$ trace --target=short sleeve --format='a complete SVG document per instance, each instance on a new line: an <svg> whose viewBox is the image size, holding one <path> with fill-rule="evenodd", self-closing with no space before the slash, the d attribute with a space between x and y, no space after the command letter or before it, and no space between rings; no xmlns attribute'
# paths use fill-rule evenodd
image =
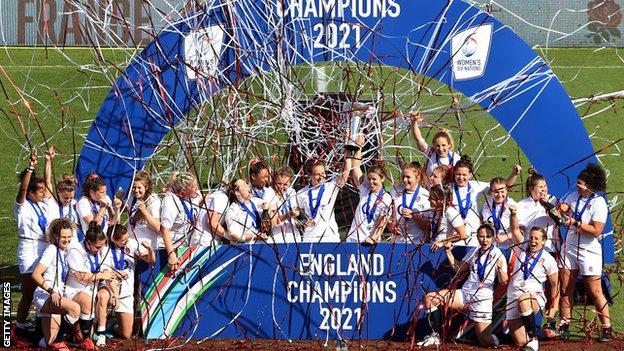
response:
<svg viewBox="0 0 624 351"><path fill-rule="evenodd" d="M93 215L91 211L91 207L89 201L84 197L83 196L76 204L76 211L81 221L82 220L83 220L85 216L89 215Z"/></svg>
<svg viewBox="0 0 624 351"><path fill-rule="evenodd" d="M86 267L86 262L84 262L88 259L84 256L80 247L69 247L67 255L67 264L69 268L70 272L87 272L91 270Z"/></svg>
<svg viewBox="0 0 624 351"><path fill-rule="evenodd" d="M152 194L150 197L150 201L148 207L150 213L155 219L160 220L161 215L160 211L161 211L162 202L160 198L156 194Z"/></svg>
<svg viewBox="0 0 624 351"><path fill-rule="evenodd" d="M57 246L51 244L47 246L47 247L39 261L39 264L43 265L45 267L51 267L56 259Z"/></svg>
<svg viewBox="0 0 624 351"><path fill-rule="evenodd" d="M452 207L448 207L446 210L446 214L448 219L453 227L453 228L457 228L463 225L465 225L465 223L459 212L456 208Z"/></svg>
<svg viewBox="0 0 624 351"><path fill-rule="evenodd" d="M609 210L606 201L603 197L599 196L593 201L592 216L592 221L603 223L606 223L608 216Z"/></svg>
<svg viewBox="0 0 624 351"><path fill-rule="evenodd" d="M172 196L167 195L162 202L160 217L161 223L165 228L172 228L174 224L176 218L178 214L177 207L174 200Z"/></svg>

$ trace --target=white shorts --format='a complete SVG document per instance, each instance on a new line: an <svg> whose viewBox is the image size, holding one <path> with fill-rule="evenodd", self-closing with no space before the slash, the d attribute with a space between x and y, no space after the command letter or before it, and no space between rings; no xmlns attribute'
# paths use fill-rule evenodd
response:
<svg viewBox="0 0 624 351"><path fill-rule="evenodd" d="M35 240L34 243L28 243L28 244L23 241L27 239L20 239L20 242L18 243L17 254L18 267L21 274L29 274L33 272L35 268L38 263L40 258L43 254L48 244L41 242Z"/></svg>
<svg viewBox="0 0 624 351"><path fill-rule="evenodd" d="M506 319L509 320L519 319L521 316L518 307L518 297L525 293L521 291L519 291L512 294L507 294L507 300ZM532 297L536 299L540 310L543 310L546 304L546 298L544 292L540 291L541 292L526 292L532 296Z"/></svg>
<svg viewBox="0 0 624 351"><path fill-rule="evenodd" d="M581 276L602 276L602 266L603 262L602 257L602 248L585 248L581 245L580 247L575 244L566 243L565 251L563 249L563 267L561 268L572 270L578 270Z"/></svg>
<svg viewBox="0 0 624 351"><path fill-rule="evenodd" d="M134 314L134 299L132 295L127 295L129 296L122 297L117 301L117 305L115 308L115 312L120 313L125 313Z"/></svg>
<svg viewBox="0 0 624 351"><path fill-rule="evenodd" d="M38 286L34 293L33 298L33 303L35 307L37 317L47 317L51 315L46 313L41 313L41 310L44 305L50 297L50 294L39 287Z"/></svg>
<svg viewBox="0 0 624 351"><path fill-rule="evenodd" d="M492 320L492 315L493 295L480 291L476 293L472 291L458 290L454 294L458 294L460 301L468 311L468 318L473 321L479 323L485 323L490 324Z"/></svg>
<svg viewBox="0 0 624 351"><path fill-rule="evenodd" d="M70 299L73 300L76 295L81 292L87 295L92 297L92 305L94 305L96 297L97 297L93 286L91 285L88 286L80 289L76 288L66 285L65 288L65 296ZM95 308L94 306L93 309Z"/></svg>

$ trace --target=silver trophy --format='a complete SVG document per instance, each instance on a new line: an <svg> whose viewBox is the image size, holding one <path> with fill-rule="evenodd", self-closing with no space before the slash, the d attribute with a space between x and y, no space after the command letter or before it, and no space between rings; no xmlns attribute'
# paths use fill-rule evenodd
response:
<svg viewBox="0 0 624 351"><path fill-rule="evenodd" d="M345 149L354 152L360 148L355 141L357 134L359 134L361 125L362 119L365 115L369 107L367 104L359 102L352 102L350 108L349 138L345 144Z"/></svg>

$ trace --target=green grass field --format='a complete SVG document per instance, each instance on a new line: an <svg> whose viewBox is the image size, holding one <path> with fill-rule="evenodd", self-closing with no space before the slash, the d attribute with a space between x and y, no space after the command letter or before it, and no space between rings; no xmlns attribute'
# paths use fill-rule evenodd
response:
<svg viewBox="0 0 624 351"><path fill-rule="evenodd" d="M0 53L0 80L5 98L0 101L2 136L0 140L0 208L0 239L3 243L0 252L0 265L15 264L17 239L12 209L18 185L16 174L27 166L26 160L31 148L37 148L41 156L46 145L54 145L59 153L55 165L55 175L72 171L87 131L114 79L118 76L133 52L129 50L101 50L98 65L94 64L96 56L92 50L71 48L66 50L21 48L1 48ZM597 51L589 49L550 49L540 53L549 63L569 94L573 98L594 96L623 89L624 63L616 50L608 49ZM580 106L579 111L597 150L624 136L624 103L621 99ZM499 128L489 135L485 147L487 152L477 172L479 179L489 179L496 175L506 175L514 163L519 162L527 169L527 160L512 140L496 148L496 139L506 134ZM616 199L624 189L624 165L619 149L619 144L604 151L601 160L610 172L609 183L610 197ZM467 115L468 122L474 130L487 130L497 125L493 118ZM466 133L463 137L463 152L471 153L480 148L476 133ZM624 299L618 295L618 303L614 307L615 326L621 331L624 324ZM423 96L420 104L433 105L447 101L449 97ZM382 70L378 75L385 75L395 87L403 77L388 70ZM622 229L621 203L613 209L616 231ZM402 101L402 106L413 106L414 101ZM439 85L434 82L428 87L441 90ZM522 198L517 189L512 196L517 199ZM401 143L411 143L411 138L403 138ZM614 281L616 291L620 290L619 283ZM454 123L454 115L447 123Z"/></svg>

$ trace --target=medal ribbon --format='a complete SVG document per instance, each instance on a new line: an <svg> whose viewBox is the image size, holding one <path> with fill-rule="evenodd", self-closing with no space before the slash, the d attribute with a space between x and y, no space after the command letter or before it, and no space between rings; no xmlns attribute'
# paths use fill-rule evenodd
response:
<svg viewBox="0 0 624 351"><path fill-rule="evenodd" d="M483 282L485 279L485 272L488 262L491 253L494 247L493 243L485 254L486 256L484 262L485 263L481 263L481 258L482 254L479 255L477 259L477 272L479 279L480 282ZM481 249L479 249L479 252L481 252Z"/></svg>
<svg viewBox="0 0 624 351"><path fill-rule="evenodd" d="M459 188L456 183L455 185L454 183L454 189L457 200L458 205L460 214L463 219L466 219L468 212L471 208L472 207L471 194L471 186L469 182L467 186L467 190L466 199L462 200L459 192ZM463 205L464 203L465 201L465 206Z"/></svg>
<svg viewBox="0 0 624 351"><path fill-rule="evenodd" d="M309 205L311 213L312 219L316 219L315 218L318 213L323 194L325 190L325 184L323 183L319 188L319 190L316 199L313 199L312 194L312 189L311 187L308 191L308 195ZM312 203L315 202L314 204Z"/></svg>
<svg viewBox="0 0 624 351"><path fill-rule="evenodd" d="M38 218L38 225L43 233L46 234L47 219L43 211L40 207L38 203L35 202L28 198L27 199L27 200L30 204L35 212Z"/></svg>
<svg viewBox="0 0 624 351"><path fill-rule="evenodd" d="M120 253L119 257L116 253L118 249L114 247L113 247L111 251L112 251L113 260L114 262L114 266L116 270L122 270L126 268L125 253L123 248L119 249Z"/></svg>
<svg viewBox="0 0 624 351"><path fill-rule="evenodd" d="M506 199L501 206L499 211L497 215L496 210L496 204L497 203L493 202L492 207L492 218L495 230L495 234L499 232L502 226L502 217L504 210Z"/></svg>
<svg viewBox="0 0 624 351"><path fill-rule="evenodd" d="M403 192L402 197L402 204L400 204L398 209L400 213L402 208L408 208L412 211L415 202L418 196L420 189L420 184L416 189L412 197L410 202L409 207L407 207L407 200L406 191Z"/></svg>
<svg viewBox="0 0 624 351"><path fill-rule="evenodd" d="M365 202L363 210L366 216L367 222L367 223L371 223L371 222L374 218L374 216L376 212L377 207L381 199L383 199L383 194L385 190L382 188L378 193L375 199L372 209L370 208L370 204L372 193L372 191L368 193L366 204Z"/></svg>
<svg viewBox="0 0 624 351"><path fill-rule="evenodd" d="M260 216L255 205L253 201L250 201L252 209L250 210L244 203L240 203L240 207L251 217L255 228L258 229L260 228Z"/></svg>
<svg viewBox="0 0 624 351"><path fill-rule="evenodd" d="M594 198L595 194L591 194L587 199L585 203L580 212L578 212L578 208L580 203L581 198L580 194L577 200L575 208L574 215L575 220L580 221L582 216L587 208L588 205L591 201Z"/></svg>
<svg viewBox="0 0 624 351"><path fill-rule="evenodd" d="M532 272L542 256L543 250L542 248L537 254L532 263L529 266L530 257L529 253L525 253L525 261L523 262L521 267L523 271L523 277L525 281L530 277Z"/></svg>

